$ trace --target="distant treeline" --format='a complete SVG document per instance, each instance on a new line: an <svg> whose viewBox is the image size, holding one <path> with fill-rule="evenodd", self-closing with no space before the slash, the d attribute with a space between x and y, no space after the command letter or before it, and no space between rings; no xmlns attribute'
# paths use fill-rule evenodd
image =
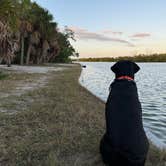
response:
<svg viewBox="0 0 166 166"><path fill-rule="evenodd" d="M83 61L96 62L112 62L122 60L129 60L137 62L166 62L166 53L164 54L156 54L148 55L142 54L134 56L117 57L113 58L115 57L111 57L95 58L80 58L79 61Z"/></svg>

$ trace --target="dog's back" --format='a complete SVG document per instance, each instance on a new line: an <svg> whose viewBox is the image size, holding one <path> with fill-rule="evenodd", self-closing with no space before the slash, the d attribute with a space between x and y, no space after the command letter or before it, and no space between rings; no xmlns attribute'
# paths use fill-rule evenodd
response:
<svg viewBox="0 0 166 166"><path fill-rule="evenodd" d="M138 98L137 88L135 83L134 81L122 80L116 80L112 83L111 87L111 91L106 104L106 125L107 127L106 132L110 139L111 143L114 148L119 150L127 156L127 157L132 158L141 158L142 156L146 156L146 155L148 148L148 142L143 128L142 119L142 112L141 105Z"/></svg>

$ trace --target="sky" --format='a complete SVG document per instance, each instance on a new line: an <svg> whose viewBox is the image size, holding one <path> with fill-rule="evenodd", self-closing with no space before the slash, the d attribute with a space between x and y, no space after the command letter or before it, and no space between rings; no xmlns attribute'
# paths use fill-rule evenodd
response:
<svg viewBox="0 0 166 166"><path fill-rule="evenodd" d="M67 26L75 32L76 42L72 41L71 42L74 47L81 57L107 57L130 56L141 54L166 53L166 12L165 8L166 4L166 0L35 0L38 4L47 9L53 14L55 20L58 24L60 29L63 29L64 26Z"/></svg>

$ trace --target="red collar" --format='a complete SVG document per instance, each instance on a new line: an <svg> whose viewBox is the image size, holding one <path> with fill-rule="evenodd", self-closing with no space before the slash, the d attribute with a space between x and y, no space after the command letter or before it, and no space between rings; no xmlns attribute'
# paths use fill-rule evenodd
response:
<svg viewBox="0 0 166 166"><path fill-rule="evenodd" d="M131 78L133 77L128 76L121 76L116 79L126 79L130 81L135 79Z"/></svg>

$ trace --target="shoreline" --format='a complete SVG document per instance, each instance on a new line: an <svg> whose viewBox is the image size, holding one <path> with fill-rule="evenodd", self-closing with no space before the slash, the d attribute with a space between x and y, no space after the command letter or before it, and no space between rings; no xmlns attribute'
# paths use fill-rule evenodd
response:
<svg viewBox="0 0 166 166"><path fill-rule="evenodd" d="M84 87L81 86L78 80L81 73L81 65L75 65L69 67L65 70L58 71L50 73L52 77L48 81L47 86L29 92L16 98L16 101L25 101L32 98L32 102L23 110L15 114L0 114L0 127L1 131L0 144L1 147L0 152L1 156L0 161L1 166L9 165L16 166L24 163L24 165L46 165L50 166L54 165L63 166L103 166L99 152L99 143L105 129L104 112L104 102L95 96ZM151 145L147 160L146 166L163 166L166 161L166 152L160 150L152 145ZM10 100L8 100L8 104L15 108L15 106L10 104Z"/></svg>
<svg viewBox="0 0 166 166"><path fill-rule="evenodd" d="M98 98L96 99L101 101L99 102L102 102L105 106L106 102L96 95L89 90L82 84L81 83L81 82L78 78L78 81L79 85L83 88L89 93L96 98ZM80 74L80 76L81 76L81 75Z"/></svg>

